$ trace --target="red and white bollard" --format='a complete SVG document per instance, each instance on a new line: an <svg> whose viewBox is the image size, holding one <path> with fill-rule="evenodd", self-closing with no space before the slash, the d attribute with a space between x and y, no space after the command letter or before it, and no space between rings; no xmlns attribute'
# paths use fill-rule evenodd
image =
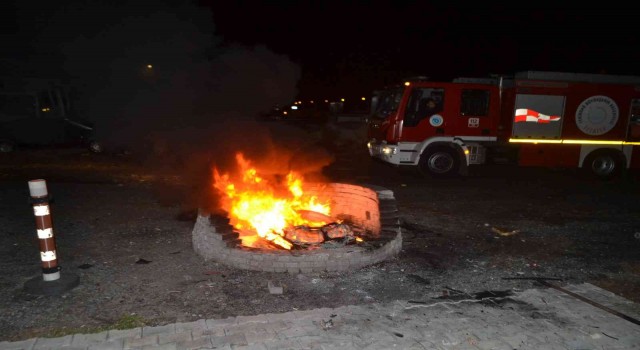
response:
<svg viewBox="0 0 640 350"><path fill-rule="evenodd" d="M39 243L42 271L42 277L35 277L29 280L25 283L24 290L30 294L59 295L79 285L79 276L68 272L63 275L60 272L61 268L58 263L58 258L49 202L49 194L47 188L46 181L42 179L31 180L28 184L36 223L36 227Z"/></svg>
<svg viewBox="0 0 640 350"><path fill-rule="evenodd" d="M42 264L43 280L48 282L60 279L60 268L58 263L55 240L49 203L49 194L47 188L46 181L42 179L38 179L29 181L29 189L33 207L36 223L37 234L39 239L40 255Z"/></svg>

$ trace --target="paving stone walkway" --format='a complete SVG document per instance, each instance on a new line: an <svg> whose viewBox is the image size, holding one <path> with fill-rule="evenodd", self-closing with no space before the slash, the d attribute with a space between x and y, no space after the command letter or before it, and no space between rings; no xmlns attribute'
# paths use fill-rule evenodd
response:
<svg viewBox="0 0 640 350"><path fill-rule="evenodd" d="M519 350L570 349L574 350L593 349L640 349L640 325L634 322L640 319L640 305L589 284L562 286L562 287L619 313L615 314L552 288L531 289L508 296L483 299L473 298L454 300L399 301L385 304L373 304L249 316L241 316L223 319L203 319L188 323L178 323L155 327L143 327L127 330L115 330L94 334L77 334L56 338L36 338L15 342L0 342L0 350L19 349L220 349L341 349L428 349Z"/></svg>

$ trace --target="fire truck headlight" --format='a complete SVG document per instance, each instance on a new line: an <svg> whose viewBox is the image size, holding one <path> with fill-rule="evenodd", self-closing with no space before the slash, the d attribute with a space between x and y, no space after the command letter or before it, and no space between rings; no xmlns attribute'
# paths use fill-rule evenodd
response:
<svg viewBox="0 0 640 350"><path fill-rule="evenodd" d="M396 147L384 146L381 150L383 154L387 155L391 155L396 154Z"/></svg>

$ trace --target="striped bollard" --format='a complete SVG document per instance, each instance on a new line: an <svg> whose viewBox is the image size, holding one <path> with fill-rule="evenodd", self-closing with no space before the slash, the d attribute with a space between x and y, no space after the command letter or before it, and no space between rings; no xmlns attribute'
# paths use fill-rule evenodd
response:
<svg viewBox="0 0 640 350"><path fill-rule="evenodd" d="M47 188L46 181L42 179L28 181L28 185L36 223L36 227L39 243L42 273L42 277L36 277L29 280L25 283L24 289L27 293L32 294L59 295L79 285L79 276L70 273L60 274L61 266L59 266L55 239L49 202L49 194Z"/></svg>
<svg viewBox="0 0 640 350"><path fill-rule="evenodd" d="M29 189L33 207L36 223L36 228L39 241L41 262L42 262L42 276L44 281L52 281L60 279L60 269L58 263L55 240L53 229L50 209L49 204L49 196L45 180L39 179L29 181Z"/></svg>

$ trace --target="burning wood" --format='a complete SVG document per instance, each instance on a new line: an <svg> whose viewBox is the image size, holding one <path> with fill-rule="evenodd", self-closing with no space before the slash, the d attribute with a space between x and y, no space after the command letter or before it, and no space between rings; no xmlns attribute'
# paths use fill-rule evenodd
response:
<svg viewBox="0 0 640 350"><path fill-rule="evenodd" d="M285 234L284 239L290 242L295 246L310 246L319 245L328 241L334 241L341 240L346 244L355 240L354 232L348 224L338 223L334 222L317 228L313 228L308 226L300 226L284 229Z"/></svg>
<svg viewBox="0 0 640 350"><path fill-rule="evenodd" d="M329 215L331 209L329 203L321 203L315 195L305 194L302 175L291 172L281 181L275 179L269 180L260 176L258 172L242 154L238 152L236 159L239 169L233 176L227 173L220 173L216 167L214 171L214 188L222 195L220 199L221 209L229 213L230 224L237 230L254 231L259 237L286 249L291 249L292 245L285 237L285 228L290 227L296 227L304 225L317 226L333 221ZM295 237L314 240L312 233L294 232ZM242 239L243 245L249 246L258 240L243 235Z"/></svg>
<svg viewBox="0 0 640 350"><path fill-rule="evenodd" d="M339 223L333 223L326 225L321 228L322 232L330 239L342 238L349 237L353 237L354 233L350 226L350 225Z"/></svg>
<svg viewBox="0 0 640 350"><path fill-rule="evenodd" d="M329 223L334 222L337 220L330 216L323 213L317 211L307 210L296 210L296 211L302 218L303 219L310 222L316 222Z"/></svg>
<svg viewBox="0 0 640 350"><path fill-rule="evenodd" d="M292 243L287 240L279 235L274 233L268 233L264 238L269 241L274 243L283 248L289 250L293 247Z"/></svg>
<svg viewBox="0 0 640 350"><path fill-rule="evenodd" d="M355 241L354 230L341 219L331 216L331 207L329 201L322 201L315 195L305 193L302 175L291 172L281 181L270 181L260 176L257 169L239 152L235 157L239 168L235 175L220 172L214 168L214 187L221 195L221 209L228 213L229 223L237 230L244 233L240 237L244 246L257 247L265 240L270 244L279 248L290 250L295 246L317 246L328 241L345 244Z"/></svg>
<svg viewBox="0 0 640 350"><path fill-rule="evenodd" d="M295 226L297 227L288 228L284 230L285 234L284 238L290 242L294 244L318 244L323 242L324 240L323 232L318 229L313 229L307 226Z"/></svg>

